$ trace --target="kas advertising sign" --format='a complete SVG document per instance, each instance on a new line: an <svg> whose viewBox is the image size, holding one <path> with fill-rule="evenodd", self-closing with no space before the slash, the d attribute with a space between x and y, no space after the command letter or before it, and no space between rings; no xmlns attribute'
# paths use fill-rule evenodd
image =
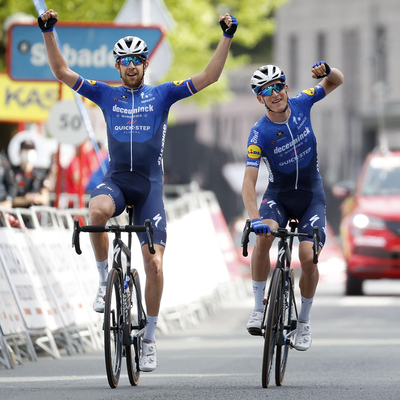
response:
<svg viewBox="0 0 400 400"><path fill-rule="evenodd" d="M161 27L122 25L90 24L73 25L58 22L55 31L57 33L62 52L70 68L87 79L109 82L120 82L118 71L115 68L115 63L112 52L115 43L121 38L127 36L138 36L146 42L151 57L162 40L164 35ZM10 27L8 35L7 58L7 71L11 79L16 80L54 81L55 79L49 67L45 48L41 31L37 25L15 24Z"/></svg>

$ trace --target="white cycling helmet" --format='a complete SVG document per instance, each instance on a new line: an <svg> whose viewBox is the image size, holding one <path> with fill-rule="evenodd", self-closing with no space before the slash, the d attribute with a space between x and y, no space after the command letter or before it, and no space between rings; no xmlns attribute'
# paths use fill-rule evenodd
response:
<svg viewBox="0 0 400 400"><path fill-rule="evenodd" d="M278 67L274 65L264 65L257 69L253 74L250 82L252 91L257 95L258 95L264 85L271 81L278 79L285 83L286 79L283 71Z"/></svg>
<svg viewBox="0 0 400 400"><path fill-rule="evenodd" d="M146 44L143 40L138 37L132 36L127 36L120 39L115 45L113 51L113 55L116 62L122 57L134 55L140 56L146 59L148 58L148 48Z"/></svg>

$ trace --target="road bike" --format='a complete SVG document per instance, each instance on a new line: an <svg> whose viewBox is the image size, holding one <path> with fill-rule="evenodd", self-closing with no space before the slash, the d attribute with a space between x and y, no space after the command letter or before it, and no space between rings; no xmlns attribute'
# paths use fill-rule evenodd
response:
<svg viewBox="0 0 400 400"><path fill-rule="evenodd" d="M280 228L276 231L272 230L270 233L279 239L278 246L278 256L275 268L271 278L267 296L264 300L264 310L261 334L264 338L264 346L262 368L262 384L263 388L268 388L272 371L273 359L276 347L275 368L275 382L277 386L281 386L283 382L286 370L289 351L293 347L296 334L298 315L294 290L295 277L294 270L290 267L293 242L294 237L305 237L313 239L313 259L314 265L318 263L319 236L318 227L314 227L312 234L300 233L296 231L298 224L298 220L290 220L289 224L290 230L284 228ZM247 247L250 233L254 232L251 226L251 220L247 219L243 232L241 244L243 248L243 256L247 257L248 253Z"/></svg>
<svg viewBox="0 0 400 400"><path fill-rule="evenodd" d="M97 225L85 226L79 226L79 220L74 220L73 246L78 254L82 254L80 246L79 237L80 232L109 232L114 234L113 245L113 261L112 268L108 275L106 290L103 328L104 332L104 340L105 360L108 382L111 388L117 388L121 370L122 358L126 357L127 372L131 386L137 386L140 378L139 360L142 349L142 342L146 324L146 316L143 306L140 280L138 272L131 264L132 232L147 232L149 250L151 254L155 253L153 241L153 228L150 220L146 220L144 225L132 225L133 207L127 206L129 224L124 226L115 225L101 226ZM122 241L121 236L123 232L128 233L128 246Z"/></svg>

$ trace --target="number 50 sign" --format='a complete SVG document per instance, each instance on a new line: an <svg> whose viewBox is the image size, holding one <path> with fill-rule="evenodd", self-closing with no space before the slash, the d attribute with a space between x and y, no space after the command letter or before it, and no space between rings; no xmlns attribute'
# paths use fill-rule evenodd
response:
<svg viewBox="0 0 400 400"><path fill-rule="evenodd" d="M60 100L51 108L47 122L47 128L48 132L52 137L57 139L59 142L68 144L77 145L81 144L87 137L87 132L79 110L75 100L71 99L72 100Z"/></svg>

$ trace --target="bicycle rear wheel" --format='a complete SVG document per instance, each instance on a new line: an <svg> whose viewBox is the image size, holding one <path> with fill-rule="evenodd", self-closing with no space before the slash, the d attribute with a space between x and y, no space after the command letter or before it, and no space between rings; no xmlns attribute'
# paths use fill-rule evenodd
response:
<svg viewBox="0 0 400 400"><path fill-rule="evenodd" d="M121 366L123 331L122 327L123 323L121 300L122 295L120 278L119 273L116 269L112 269L108 276L107 287L105 302L104 325L104 338L105 360L107 376L109 384L111 388L116 388L119 381Z"/></svg>
<svg viewBox="0 0 400 400"><path fill-rule="evenodd" d="M272 368L274 351L277 340L278 323L280 315L280 308L281 300L280 302L281 290L282 272L278 267L274 271L271 281L270 293L265 332L265 338L263 355L262 376L262 384L263 388L268 388Z"/></svg>
<svg viewBox="0 0 400 400"><path fill-rule="evenodd" d="M280 323L281 329L279 330L280 338L277 343L275 367L275 381L277 386L281 386L283 382L286 370L288 355L290 348L290 333L295 330L297 321L294 294L294 270L289 270L289 276L287 289L284 294L282 317Z"/></svg>
<svg viewBox="0 0 400 400"><path fill-rule="evenodd" d="M125 350L127 366L127 370L130 383L133 386L137 386L140 378L139 359L142 346L142 339L143 335L137 335L138 332L145 327L146 320L142 305L140 279L137 270L135 269L131 271L130 287L131 299L131 306L128 313L128 336L133 342L129 345L125 346Z"/></svg>

